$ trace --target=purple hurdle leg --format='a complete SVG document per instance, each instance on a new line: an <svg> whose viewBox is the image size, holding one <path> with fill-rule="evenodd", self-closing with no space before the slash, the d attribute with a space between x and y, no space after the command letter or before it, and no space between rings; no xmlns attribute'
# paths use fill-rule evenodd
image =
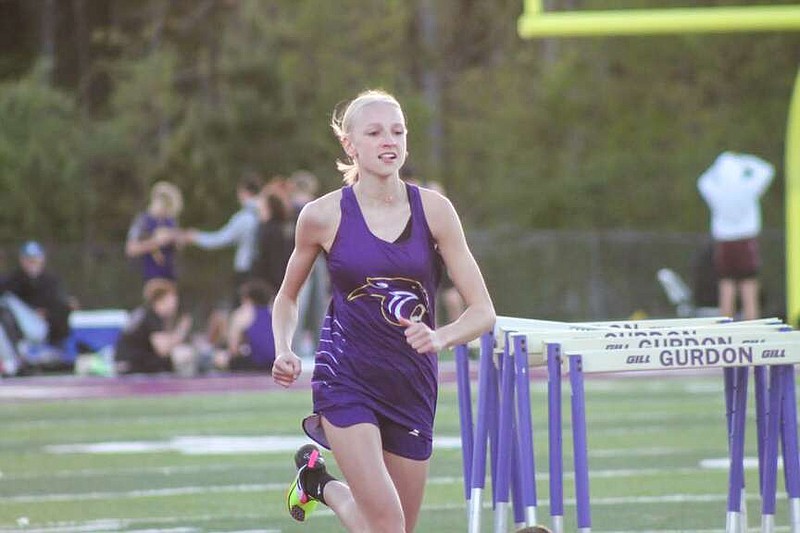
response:
<svg viewBox="0 0 800 533"><path fill-rule="evenodd" d="M512 501L514 521L514 530L522 529L526 524L526 519L523 495L523 485L521 467L519 441L518 437L512 440L512 465L511 470L512 492ZM518 435L517 424L515 419L512 423L512 433L516 436Z"/></svg>
<svg viewBox="0 0 800 533"><path fill-rule="evenodd" d="M474 439L471 393L469 370L469 351L467 345L457 345L454 354L456 368L460 423L462 454L462 468L464 480L464 493L468 509L470 500L470 475L472 464L472 454Z"/></svg>
<svg viewBox="0 0 800 533"><path fill-rule="evenodd" d="M724 389L726 413L726 418L728 434L729 454L730 452L731 419L733 410L733 393L735 377L734 376L736 368L732 367L723 367Z"/></svg>
<svg viewBox="0 0 800 533"><path fill-rule="evenodd" d="M573 435L573 444L578 533L586 533L591 531L591 516L589 490L588 456L586 427L584 387L581 356L569 355L569 363Z"/></svg>
<svg viewBox="0 0 800 533"><path fill-rule="evenodd" d="M736 376L737 368L733 367L723 367L725 405L726 411L726 420L729 466L731 462L732 444L732 420L734 409L734 403L736 383ZM741 491L741 498L745 497L744 491ZM730 469L729 476L730 478Z"/></svg>
<svg viewBox="0 0 800 533"><path fill-rule="evenodd" d="M537 503L535 476L535 461L533 443L533 426L530 405L530 384L528 368L528 355L525 336L515 336L514 341L514 349L516 369L517 426L518 444L520 452L520 459L519 464L521 472L522 486L522 496L525 507L525 521L528 526L536 525L537 521L536 513Z"/></svg>
<svg viewBox="0 0 800 533"><path fill-rule="evenodd" d="M760 495L763 491L762 483L763 479L763 465L767 419L768 398L767 367L763 366L758 366L754 368L754 387L756 418L757 445L758 461L759 489Z"/></svg>
<svg viewBox="0 0 800 533"><path fill-rule="evenodd" d="M798 454L797 416L794 365L785 365L783 372L783 391L784 397L782 413L783 414L781 427L785 481L790 514L791 533L800 533L800 458Z"/></svg>
<svg viewBox="0 0 800 533"><path fill-rule="evenodd" d="M511 350L509 334L506 334L506 340L502 356L502 364L499 409L499 421L497 447L497 467L496 484L493 489L496 499L495 518L494 525L496 533L505 533L508 528L507 524L509 505L510 471L514 437L512 430L512 425L514 410L514 376L515 366Z"/></svg>
<svg viewBox="0 0 800 533"><path fill-rule="evenodd" d="M563 499L563 459L561 397L561 359L560 344L546 344L546 352L548 368L548 429L549 451L549 472L550 506L551 524L553 533L564 533L564 527L563 518L564 514Z"/></svg>
<svg viewBox="0 0 800 533"><path fill-rule="evenodd" d="M493 363L490 369L489 410L488 424L489 430L489 452L491 472L492 502L492 509L496 509L497 497L497 467L499 435L499 416L500 410L499 403L500 399L499 382L501 370L495 366L493 357ZM502 366L502 357L498 361Z"/></svg>
<svg viewBox="0 0 800 533"><path fill-rule="evenodd" d="M773 533L775 526L774 520L776 499L777 457L783 386L782 387L781 370L779 366L771 366L769 373L769 409L767 423L767 430L764 457L764 477L762 481L762 533Z"/></svg>
<svg viewBox="0 0 800 533"><path fill-rule="evenodd" d="M730 447L729 478L729 484L726 521L726 533L734 533L741 531L746 531L746 525L742 523L741 510L744 472L743 467L744 437L747 397L748 367L740 367L734 375L732 410L730 421L730 435L729 439Z"/></svg>
<svg viewBox="0 0 800 533"><path fill-rule="evenodd" d="M480 346L480 357L476 428L475 435L475 443L473 447L472 464L470 471L470 509L468 529L470 533L480 533L480 517L482 502L482 494L485 484L487 443L489 435L489 428L487 422L490 408L491 382L494 378L493 348L494 344L493 336L487 333L481 337Z"/></svg>

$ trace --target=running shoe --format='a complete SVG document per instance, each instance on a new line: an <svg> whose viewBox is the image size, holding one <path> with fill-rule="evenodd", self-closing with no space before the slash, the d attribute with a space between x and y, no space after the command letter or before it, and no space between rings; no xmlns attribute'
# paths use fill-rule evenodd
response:
<svg viewBox="0 0 800 533"><path fill-rule="evenodd" d="M290 486L287 493L287 505L289 512L293 519L300 522L304 522L307 518L316 508L318 504L318 500L309 495L304 487L301 479L307 470L324 471L325 467L324 460L321 456L318 448L312 444L308 444L301 447L296 453L294 458L296 467L298 469L297 474Z"/></svg>

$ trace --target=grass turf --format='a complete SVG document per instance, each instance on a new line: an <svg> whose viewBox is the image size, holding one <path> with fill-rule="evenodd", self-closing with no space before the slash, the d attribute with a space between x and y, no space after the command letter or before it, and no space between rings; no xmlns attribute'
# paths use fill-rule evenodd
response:
<svg viewBox="0 0 800 533"><path fill-rule="evenodd" d="M300 436L299 420L310 409L310 392L304 391L249 392L2 403L0 411L0 531L315 531L343 531L330 511L316 512L306 524L293 523L284 507L284 490L293 475L292 453L189 454L155 448L134 453L53 453L52 445L131 441L162 443L184 436ZM721 373L706 376L591 380L586 383L593 528L597 531L720 531L725 521L727 474L725 469L711 470L698 466L703 458L725 458L727 448ZM466 530L466 515L461 478L461 452L457 449L436 450L417 532L460 532ZM532 393L540 522L548 523L547 443L544 383L535 382ZM459 435L456 395L453 386L443 385L437 415L437 436ZM746 471L751 526L758 523L757 479L755 470ZM565 486L567 531L575 530L572 479L568 476ZM746 455L755 456L754 419L749 419ZM565 469L571 468L569 425L564 434ZM787 523L786 500L779 499L777 524ZM492 517L488 508L483 513L484 531L491 531ZM568 416L568 388L565 384L565 412Z"/></svg>

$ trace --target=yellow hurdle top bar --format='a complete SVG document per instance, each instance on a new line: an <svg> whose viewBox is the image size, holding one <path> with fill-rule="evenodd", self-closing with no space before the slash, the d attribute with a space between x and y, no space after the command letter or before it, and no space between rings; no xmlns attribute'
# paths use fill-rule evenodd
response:
<svg viewBox="0 0 800 533"><path fill-rule="evenodd" d="M698 33L723 33L777 31L796 31L800 25L800 5L771 5L723 7L675 8L553 12L543 12L540 0L525 0L525 12L518 20L518 32L523 38L548 37L675 34Z"/></svg>

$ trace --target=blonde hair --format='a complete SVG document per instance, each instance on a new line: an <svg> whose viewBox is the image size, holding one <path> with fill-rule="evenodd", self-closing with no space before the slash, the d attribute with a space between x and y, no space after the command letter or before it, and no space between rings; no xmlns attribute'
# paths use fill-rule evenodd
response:
<svg viewBox="0 0 800 533"><path fill-rule="evenodd" d="M331 126L335 134L341 143L352 131L353 123L357 115L362 109L368 105L376 103L388 103L396 106L402 110L401 106L394 96L385 91L373 89L365 91L361 93L347 105L343 112L335 110L331 122ZM343 174L343 180L347 185L352 185L358 180L359 170L357 161L353 160L348 156L346 161L338 160L336 162L337 169Z"/></svg>
<svg viewBox="0 0 800 533"><path fill-rule="evenodd" d="M174 217L178 217L183 208L183 200L181 190L175 185L166 181L159 181L152 186L150 194L150 200L151 204L159 200L163 202L170 216Z"/></svg>

